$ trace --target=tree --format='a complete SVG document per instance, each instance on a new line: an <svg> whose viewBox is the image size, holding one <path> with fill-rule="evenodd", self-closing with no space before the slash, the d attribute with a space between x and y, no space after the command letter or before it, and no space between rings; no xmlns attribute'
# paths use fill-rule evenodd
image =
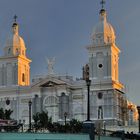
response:
<svg viewBox="0 0 140 140"><path fill-rule="evenodd" d="M82 130L83 123L75 119L73 119L69 122L65 124L67 125L63 125L55 122L56 123L52 123L52 118L48 116L48 112L44 112L44 111L40 113L35 113L37 114L33 115L34 125L34 127L36 131L40 129L44 129L42 130L46 129L50 131L48 132L58 132L62 133L66 132L69 133L80 133Z"/></svg>
<svg viewBox="0 0 140 140"><path fill-rule="evenodd" d="M12 118L10 117L13 112L13 111L9 109L10 110L5 110L5 119L10 120Z"/></svg>
<svg viewBox="0 0 140 140"><path fill-rule="evenodd" d="M76 133L81 132L83 125L83 123L75 119L72 119L69 124L70 125L70 129L72 130L69 130L73 133Z"/></svg>
<svg viewBox="0 0 140 140"><path fill-rule="evenodd" d="M10 110L3 110L3 108L0 108L0 119L6 120L10 120L11 118L10 117L13 112L13 111L9 109Z"/></svg>
<svg viewBox="0 0 140 140"><path fill-rule="evenodd" d="M0 119L4 119L5 118L5 114L3 108L0 108Z"/></svg>
<svg viewBox="0 0 140 140"><path fill-rule="evenodd" d="M35 113L37 114L33 115L34 125L35 131L37 131L40 127L39 121L40 123L39 113Z"/></svg>
<svg viewBox="0 0 140 140"><path fill-rule="evenodd" d="M44 112L43 110L43 112L39 114L40 124L40 125L43 129L47 129L48 125L48 124L52 122L52 118L48 116L48 112Z"/></svg>
<svg viewBox="0 0 140 140"><path fill-rule="evenodd" d="M40 129L44 129L42 130L47 129L52 128L49 126L52 126L52 118L48 116L48 112L44 112L44 111L40 113L35 113L37 114L33 115L34 123L34 127L36 130Z"/></svg>
<svg viewBox="0 0 140 140"><path fill-rule="evenodd" d="M83 127L83 123L75 119L73 119L69 122L65 124L67 125L63 125L58 123L52 123L48 125L48 130L51 132L68 133L80 133L81 132Z"/></svg>

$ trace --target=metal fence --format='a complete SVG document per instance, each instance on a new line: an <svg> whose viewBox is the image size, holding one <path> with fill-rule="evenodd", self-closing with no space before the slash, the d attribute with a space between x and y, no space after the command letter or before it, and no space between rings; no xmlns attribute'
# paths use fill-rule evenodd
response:
<svg viewBox="0 0 140 140"><path fill-rule="evenodd" d="M101 139L106 140L104 139L110 140L108 139L112 140L110 139L115 140L120 140L118 139L123 140L140 140L140 134L134 134L133 132L129 133L130 132L125 133L123 130L113 131L102 129L101 130L96 132L96 129L95 132L96 136L95 137L96 139L94 140L98 139L99 140L103 140Z"/></svg>

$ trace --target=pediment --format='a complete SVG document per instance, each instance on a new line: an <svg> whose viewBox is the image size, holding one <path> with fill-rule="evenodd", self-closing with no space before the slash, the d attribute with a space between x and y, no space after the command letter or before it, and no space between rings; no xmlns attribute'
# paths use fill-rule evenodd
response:
<svg viewBox="0 0 140 140"><path fill-rule="evenodd" d="M43 87L50 87L56 85L66 85L70 84L66 82L57 78L52 77L48 78L45 78L40 81L32 86Z"/></svg>
<svg viewBox="0 0 140 140"><path fill-rule="evenodd" d="M57 82L57 83L53 81L47 81L47 82L39 86L42 87L51 87L55 85L64 85L65 83L60 82L62 83L58 82L60 83Z"/></svg>

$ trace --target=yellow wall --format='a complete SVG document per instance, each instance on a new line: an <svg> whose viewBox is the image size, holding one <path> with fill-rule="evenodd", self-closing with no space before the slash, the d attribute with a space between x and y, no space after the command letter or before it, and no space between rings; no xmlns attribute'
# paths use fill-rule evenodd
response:
<svg viewBox="0 0 140 140"><path fill-rule="evenodd" d="M31 85L30 84L30 65L29 65L31 61L32 60L28 59L25 57L18 56L18 85L25 86ZM25 81L22 80L23 73L25 76L24 80L25 78Z"/></svg>

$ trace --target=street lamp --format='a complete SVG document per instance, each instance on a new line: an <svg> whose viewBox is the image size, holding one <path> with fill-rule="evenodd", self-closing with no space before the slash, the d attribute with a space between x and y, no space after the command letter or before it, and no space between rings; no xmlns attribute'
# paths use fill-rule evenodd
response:
<svg viewBox="0 0 140 140"><path fill-rule="evenodd" d="M28 103L29 107L29 129L28 129L30 133L31 131L31 108L32 104L31 99Z"/></svg>
<svg viewBox="0 0 140 140"><path fill-rule="evenodd" d="M106 135L106 121L103 122L104 128L104 135Z"/></svg>
<svg viewBox="0 0 140 140"><path fill-rule="evenodd" d="M91 80L89 78L89 66L90 65L86 64L84 72L85 73L84 76L85 81L86 79L87 90L88 94L87 95L87 121L90 121L90 90Z"/></svg>
<svg viewBox="0 0 140 140"><path fill-rule="evenodd" d="M22 133L24 130L25 120L23 120L22 127Z"/></svg>
<svg viewBox="0 0 140 140"><path fill-rule="evenodd" d="M66 119L68 114L67 113L67 112L64 113L65 125L65 133L66 131Z"/></svg>
<svg viewBox="0 0 140 140"><path fill-rule="evenodd" d="M65 127L66 125L66 119L68 114L67 113L66 111L64 114L65 122Z"/></svg>
<svg viewBox="0 0 140 140"><path fill-rule="evenodd" d="M87 98L87 121L90 121L90 90L91 80L87 79L86 78L87 90L88 91Z"/></svg>
<svg viewBox="0 0 140 140"><path fill-rule="evenodd" d="M22 123L20 119L19 121L20 131L23 129L21 129L23 124ZM22 132L23 132L23 131L22 130Z"/></svg>
<svg viewBox="0 0 140 140"><path fill-rule="evenodd" d="M83 68L83 78L86 82L87 90L87 119L83 124L83 131L84 133L88 133L90 135L90 139L95 139L95 132L94 134L95 130L94 124L90 119L90 87L91 83L90 76L89 66L87 63Z"/></svg>
<svg viewBox="0 0 140 140"><path fill-rule="evenodd" d="M19 120L19 125L21 129L22 133L24 130L24 128L25 120L21 121L23 120Z"/></svg>

